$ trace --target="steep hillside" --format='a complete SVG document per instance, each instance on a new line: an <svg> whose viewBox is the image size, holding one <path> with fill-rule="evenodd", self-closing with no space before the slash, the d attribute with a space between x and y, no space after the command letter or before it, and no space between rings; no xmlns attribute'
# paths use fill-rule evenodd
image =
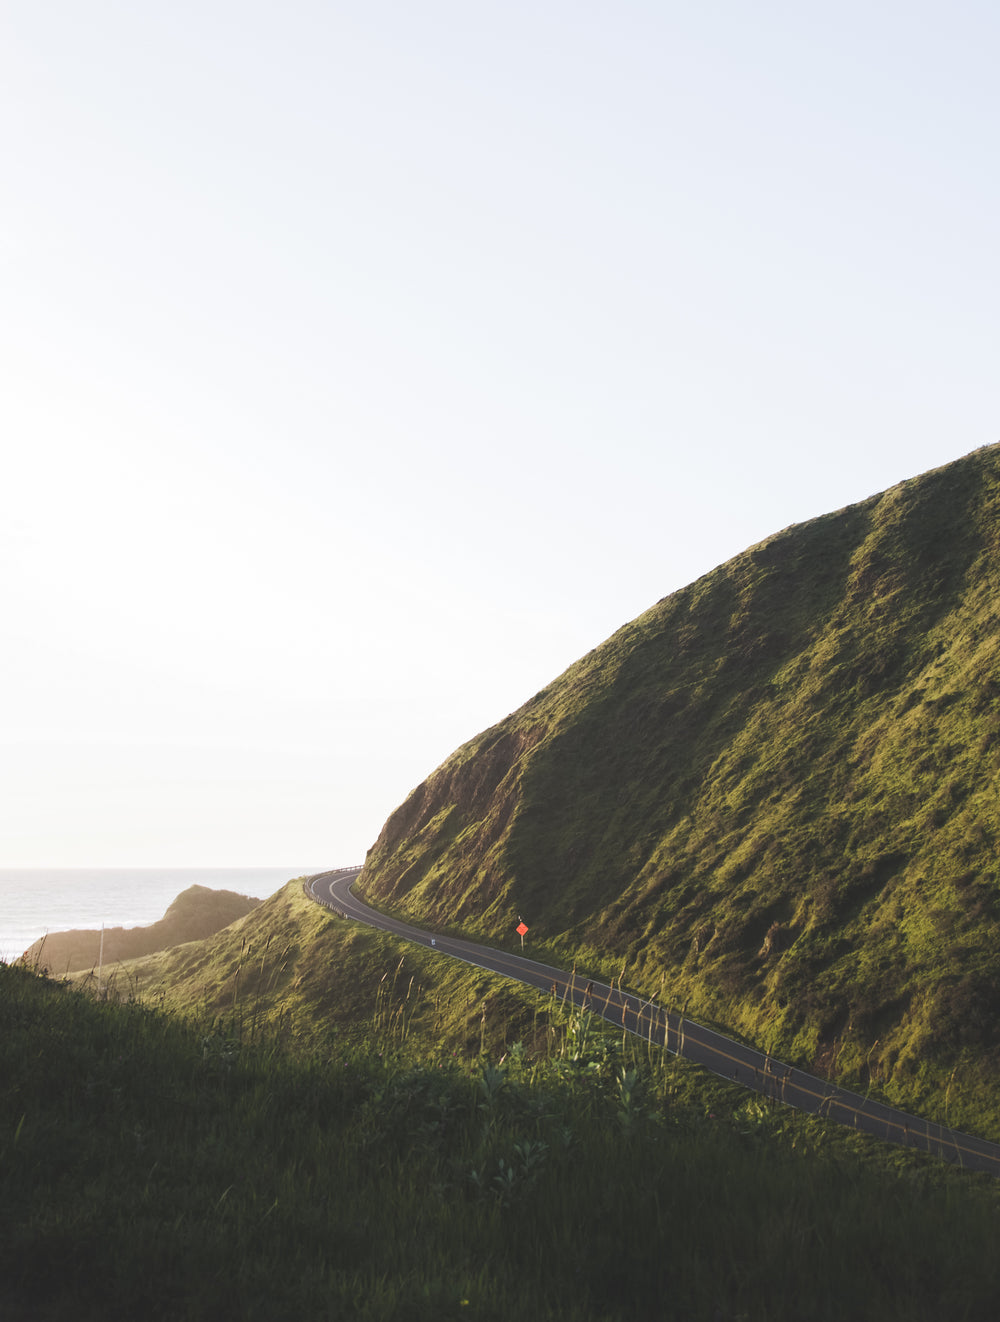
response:
<svg viewBox="0 0 1000 1322"><path fill-rule="evenodd" d="M508 939L520 913L550 951L596 965L626 962L630 981L814 1067L863 1082L870 1076L900 1097L933 1101L952 1074L981 1099L1000 1066L1000 878L997 859L997 773L1000 766L1000 447L991 446L841 511L783 531L662 601L585 657L516 713L463 746L392 814L369 855L359 889L368 899L436 925L455 925L489 939Z"/></svg>
<svg viewBox="0 0 1000 1322"><path fill-rule="evenodd" d="M209 936L250 913L262 901L227 890L215 890L194 884L185 890L170 904L163 918L147 926L131 928L113 927L103 930L74 930L49 934L35 942L24 954L26 961L59 973L94 968L102 958L105 964L131 959Z"/></svg>

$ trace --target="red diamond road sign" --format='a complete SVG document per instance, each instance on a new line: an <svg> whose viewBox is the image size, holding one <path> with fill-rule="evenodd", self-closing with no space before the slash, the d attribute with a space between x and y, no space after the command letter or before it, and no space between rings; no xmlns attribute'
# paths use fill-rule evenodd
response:
<svg viewBox="0 0 1000 1322"><path fill-rule="evenodd" d="M522 937L527 933L529 929L527 925L523 921L519 923L516 929L517 933Z"/></svg>

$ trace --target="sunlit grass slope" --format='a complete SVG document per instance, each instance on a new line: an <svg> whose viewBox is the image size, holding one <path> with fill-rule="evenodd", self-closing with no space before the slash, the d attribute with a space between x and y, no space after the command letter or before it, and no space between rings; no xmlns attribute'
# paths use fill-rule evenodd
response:
<svg viewBox="0 0 1000 1322"><path fill-rule="evenodd" d="M436 925L455 926L489 939L508 939L520 913L551 952L596 967L628 967L631 983L742 1033L788 1058L940 1114L947 1094L951 1119L1000 1135L1000 876L997 772L1000 767L1000 448L991 446L846 509L781 532L662 601L586 656L519 710L460 749L392 814L367 860L360 889L370 899Z"/></svg>
<svg viewBox="0 0 1000 1322"><path fill-rule="evenodd" d="M504 1058L412 1054L392 1005L405 1005L405 988L372 1015L367 1047L335 1039L326 1050L285 1050L251 1018L215 1016L198 1025L130 1001L81 995L23 969L0 965L0 1316L44 1322L143 1318L150 1322L321 1320L610 1322L670 1318L736 1322L994 1320L1000 1283L997 1181L973 1176L761 1103L717 1080L696 1106L688 1089L693 1072L573 1016L559 1022L548 1053L534 1058L513 1044Z"/></svg>
<svg viewBox="0 0 1000 1322"><path fill-rule="evenodd" d="M427 1050L478 1054L483 1049L501 1052L508 1041L532 1039L537 1015L537 997L518 994L509 982L339 918L305 897L300 879L288 883L241 920L207 938L105 968L102 991L119 999L137 998L203 1024L222 1022L252 1041L265 1036L297 1049L331 1049L337 1042L367 1042L373 1031ZM96 970L70 977L73 984L91 991L97 990Z"/></svg>

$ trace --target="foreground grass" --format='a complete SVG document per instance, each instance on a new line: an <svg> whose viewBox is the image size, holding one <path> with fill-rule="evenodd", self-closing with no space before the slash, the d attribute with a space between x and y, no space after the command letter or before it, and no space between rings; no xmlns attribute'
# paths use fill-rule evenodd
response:
<svg viewBox="0 0 1000 1322"><path fill-rule="evenodd" d="M48 1320L129 1317L152 1319L474 1318L613 1319L994 1318L1000 1293L997 1190L994 1183L895 1154L896 1168L859 1156L822 1126L773 1111L718 1083L696 1103L689 1070L632 1055L579 1017L563 1021L548 1056L536 1060L515 1046L502 1061L445 1054L413 1056L396 1039L392 1006L376 1005L369 1044L351 1043L311 1057L237 1039L222 1019L200 1029L138 1004L99 1002L19 968L0 967L0 1315Z"/></svg>

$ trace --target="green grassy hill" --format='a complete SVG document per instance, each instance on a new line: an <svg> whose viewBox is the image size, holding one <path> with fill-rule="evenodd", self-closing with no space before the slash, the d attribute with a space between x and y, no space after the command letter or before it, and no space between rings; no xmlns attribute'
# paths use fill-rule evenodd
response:
<svg viewBox="0 0 1000 1322"><path fill-rule="evenodd" d="M549 954L595 968L627 968L626 980L813 1069L882 1090L917 1109L939 1113L948 1094L951 1119L1000 1136L994 1093L1000 1064L1000 886L996 773L1000 767L1000 447L991 446L834 514L783 531L662 601L578 662L518 711L461 748L391 815L366 863L359 891L370 900L441 928L451 926L490 940L508 940L520 913Z"/></svg>
<svg viewBox="0 0 1000 1322"><path fill-rule="evenodd" d="M336 1049L340 1044L407 1043L423 1052L502 1053L508 1043L534 1038L538 1000L531 994L521 994L507 981L339 918L305 897L301 880L293 880L258 905L249 915L214 935L105 968L102 991L114 998L160 1006L203 1026L221 1023L244 1039L278 1041L300 1052ZM74 986L94 991L98 984L95 969L69 977Z"/></svg>
<svg viewBox="0 0 1000 1322"><path fill-rule="evenodd" d="M254 909L261 901L232 891L191 885L171 903L162 919L146 926L127 929L119 926L98 930L75 930L51 933L35 942L24 954L25 960L58 974L77 970L96 968L101 960L108 965L207 937L243 917Z"/></svg>

